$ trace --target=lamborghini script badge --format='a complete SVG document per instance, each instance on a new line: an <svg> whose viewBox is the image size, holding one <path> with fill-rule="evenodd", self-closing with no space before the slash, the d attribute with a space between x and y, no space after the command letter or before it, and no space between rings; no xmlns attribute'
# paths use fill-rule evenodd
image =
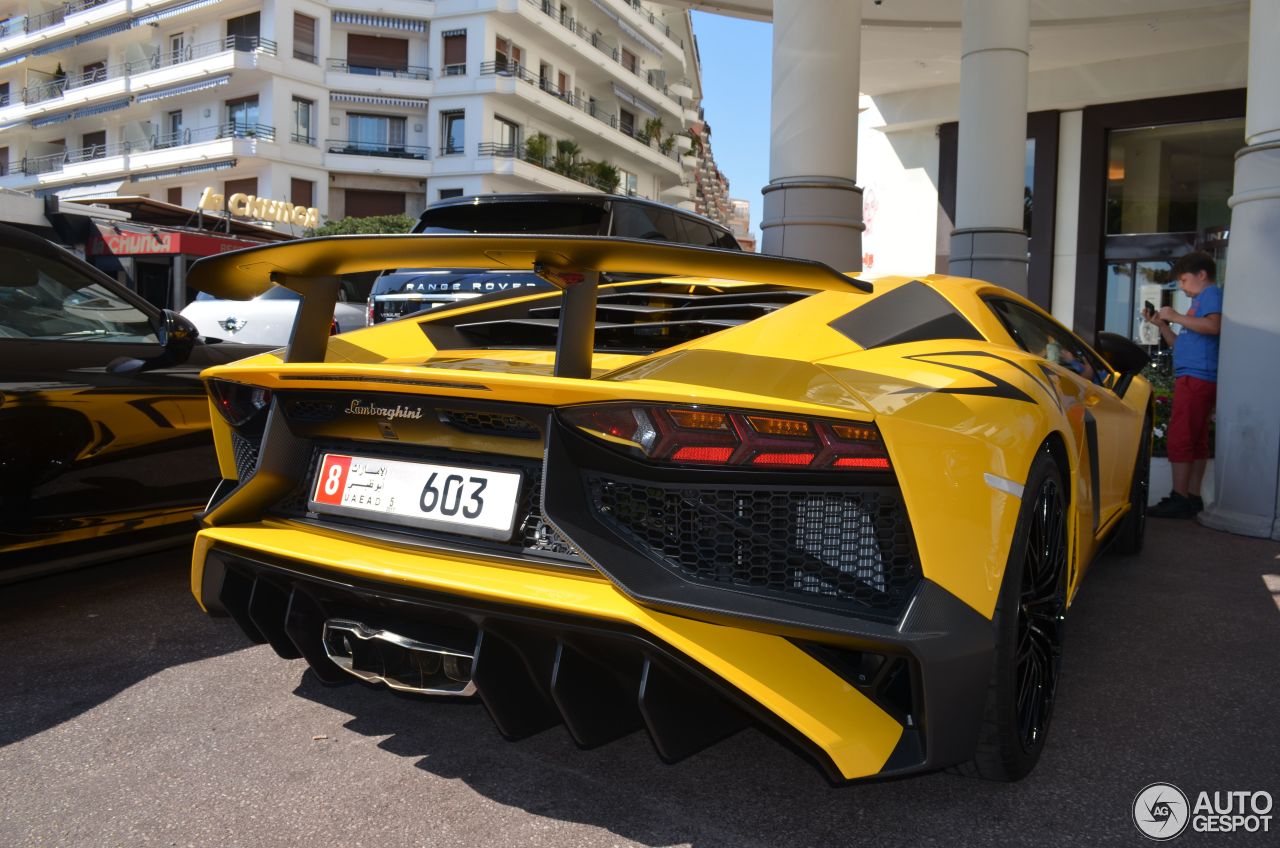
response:
<svg viewBox="0 0 1280 848"><path fill-rule="evenodd" d="M344 412L349 415L372 416L390 421L397 418L416 419L422 419L423 413L421 408L410 408L402 405L398 405L394 407L376 406L371 403L363 402L358 398L352 400Z"/></svg>

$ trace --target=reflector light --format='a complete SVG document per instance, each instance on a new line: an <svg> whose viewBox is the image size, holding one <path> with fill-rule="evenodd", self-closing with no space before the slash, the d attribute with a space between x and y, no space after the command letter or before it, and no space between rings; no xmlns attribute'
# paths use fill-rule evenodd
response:
<svg viewBox="0 0 1280 848"><path fill-rule="evenodd" d="M763 469L767 467L792 470L837 471L889 471L892 464L874 424L851 424L823 419L759 415L752 412L694 406L678 407L615 403L569 407L556 414L568 424L605 442L609 448L646 461L670 464L715 464L727 467Z"/></svg>
<svg viewBox="0 0 1280 848"><path fill-rule="evenodd" d="M878 432L872 428L838 424L833 424L832 429L839 438L844 439L866 441L873 441L878 440L879 436Z"/></svg>
<svg viewBox="0 0 1280 848"><path fill-rule="evenodd" d="M762 453L756 455L752 460L753 465L795 465L806 466L810 464L814 457L814 453Z"/></svg>
<svg viewBox="0 0 1280 848"><path fill-rule="evenodd" d="M877 457L846 457L838 457L834 464L835 467L844 468L855 468L881 470L886 470L890 467L887 458Z"/></svg>
<svg viewBox="0 0 1280 848"><path fill-rule="evenodd" d="M807 421L796 419L753 416L748 416L748 420L756 432L766 435L797 437L807 437L811 435L811 427Z"/></svg>
<svg viewBox="0 0 1280 848"><path fill-rule="evenodd" d="M727 463L733 452L733 448L725 447L707 447L688 446L678 448L671 458L676 461L720 463Z"/></svg>
<svg viewBox="0 0 1280 848"><path fill-rule="evenodd" d="M717 412L706 412L683 409L667 409L666 411L671 417L677 426L688 429L709 430L728 430L728 420L725 414Z"/></svg>

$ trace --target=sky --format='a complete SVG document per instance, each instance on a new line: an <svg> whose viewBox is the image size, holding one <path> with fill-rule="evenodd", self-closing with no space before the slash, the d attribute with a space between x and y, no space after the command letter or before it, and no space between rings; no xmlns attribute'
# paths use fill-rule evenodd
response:
<svg viewBox="0 0 1280 848"><path fill-rule="evenodd" d="M717 165L730 181L730 197L750 200L751 228L759 244L762 203L761 188L767 184L769 176L769 153L772 37L770 24L694 11L692 17L701 59L704 115L711 128L711 146Z"/></svg>

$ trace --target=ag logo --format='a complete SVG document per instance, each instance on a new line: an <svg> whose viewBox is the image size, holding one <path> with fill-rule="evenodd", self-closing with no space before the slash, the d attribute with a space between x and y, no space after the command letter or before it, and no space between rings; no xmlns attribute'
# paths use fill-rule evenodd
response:
<svg viewBox="0 0 1280 848"><path fill-rule="evenodd" d="M1190 818L1189 804L1186 795L1174 785L1166 783L1154 783L1147 786L1138 793L1133 804L1133 821L1144 836L1157 841L1165 841L1175 838L1185 830Z"/></svg>

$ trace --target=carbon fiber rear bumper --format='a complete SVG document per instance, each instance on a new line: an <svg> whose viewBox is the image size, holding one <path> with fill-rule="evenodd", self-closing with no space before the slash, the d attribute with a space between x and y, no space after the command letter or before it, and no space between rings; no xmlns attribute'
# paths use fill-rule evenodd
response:
<svg viewBox="0 0 1280 848"><path fill-rule="evenodd" d="M663 761L676 762L748 726L758 726L804 754L835 784L848 781L824 748L773 711L671 645L640 628L586 616L476 600L462 596L355 578L314 566L215 543L205 556L199 594L211 615L230 615L253 641L269 643L282 658L305 658L319 678L332 684L355 680L331 661L321 641L326 619L349 618L438 645L474 652L473 685L504 737L516 740L563 723L577 744L591 748L644 728ZM900 740L877 776L924 771L966 760L972 756L989 674L992 644L990 623L932 583L923 582L901 626L869 624L862 638L833 640L830 633L787 630L786 637L877 704L904 727Z"/></svg>

